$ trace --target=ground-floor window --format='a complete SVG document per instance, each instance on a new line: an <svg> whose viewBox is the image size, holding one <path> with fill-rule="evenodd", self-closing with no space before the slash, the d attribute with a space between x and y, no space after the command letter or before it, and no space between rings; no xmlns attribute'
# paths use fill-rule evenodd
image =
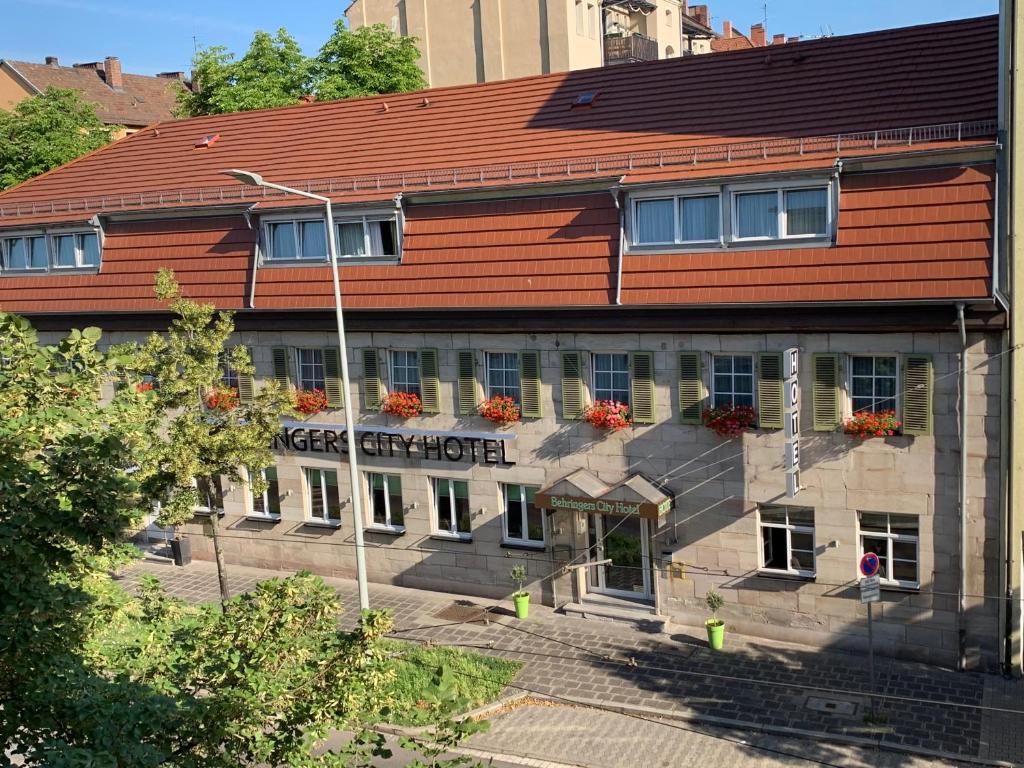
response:
<svg viewBox="0 0 1024 768"><path fill-rule="evenodd" d="M861 555L872 552L878 555L880 561L879 576L884 583L916 589L920 585L919 568L919 525L917 516L892 514L861 512L859 516Z"/></svg>
<svg viewBox="0 0 1024 768"><path fill-rule="evenodd" d="M785 506L763 505L758 508L761 545L761 566L764 571L811 577L815 576L814 509Z"/></svg>
<svg viewBox="0 0 1024 768"><path fill-rule="evenodd" d="M517 484L503 484L505 537L506 542L538 546L544 546L543 512L534 504L535 488Z"/></svg>
<svg viewBox="0 0 1024 768"><path fill-rule="evenodd" d="M260 475L266 484L266 489L261 493L251 493L251 512L253 516L275 519L279 518L281 514L281 499L277 471L276 467L271 466L260 471Z"/></svg>
<svg viewBox="0 0 1024 768"><path fill-rule="evenodd" d="M404 530L404 512L402 496L401 478L397 475L378 473L367 473L366 478L371 516L371 527L385 528L395 530Z"/></svg>
<svg viewBox="0 0 1024 768"><path fill-rule="evenodd" d="M433 481L436 532L443 535L449 535L461 538L469 538L471 533L468 482L436 477Z"/></svg>
<svg viewBox="0 0 1024 768"><path fill-rule="evenodd" d="M219 509L222 496L220 478L199 477L194 479L194 486L198 496L196 505L192 508L196 513L203 514L210 514L213 509Z"/></svg>
<svg viewBox="0 0 1024 768"><path fill-rule="evenodd" d="M306 467L304 472L306 483L306 516L310 521L334 525L341 525L340 495L337 472L333 470Z"/></svg>

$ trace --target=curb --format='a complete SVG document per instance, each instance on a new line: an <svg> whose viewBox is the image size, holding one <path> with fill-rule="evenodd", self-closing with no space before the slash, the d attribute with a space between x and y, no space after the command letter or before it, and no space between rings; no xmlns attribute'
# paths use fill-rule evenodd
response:
<svg viewBox="0 0 1024 768"><path fill-rule="evenodd" d="M507 696L501 697L494 701L459 715L453 719L460 721L468 719L485 719L497 712L513 706L526 699L538 699L543 698L525 692L521 692ZM421 736L429 733L433 730L433 726L403 726L384 723L373 726L373 730L384 734L411 737Z"/></svg>

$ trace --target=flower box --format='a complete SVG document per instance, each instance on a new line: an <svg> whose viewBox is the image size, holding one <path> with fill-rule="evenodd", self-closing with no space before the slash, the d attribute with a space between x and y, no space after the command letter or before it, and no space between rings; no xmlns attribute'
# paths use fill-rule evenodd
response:
<svg viewBox="0 0 1024 768"><path fill-rule="evenodd" d="M154 384L151 382L140 382L135 385L135 389L137 393L143 393L155 390Z"/></svg>
<svg viewBox="0 0 1024 768"><path fill-rule="evenodd" d="M205 401L207 408L211 410L230 411L238 406L240 401L237 388L225 387L223 388L215 388L209 391L206 396Z"/></svg>
<svg viewBox="0 0 1024 768"><path fill-rule="evenodd" d="M386 395L381 402L381 412L405 418L409 418L417 416L421 414L423 409L422 403L418 395L414 393L397 392L393 392Z"/></svg>
<svg viewBox="0 0 1024 768"><path fill-rule="evenodd" d="M897 418L895 410L885 410L878 412L860 411L844 421L843 428L845 433L862 439L897 435L902 423Z"/></svg>
<svg viewBox="0 0 1024 768"><path fill-rule="evenodd" d="M521 411L513 397L496 395L483 402L478 409L481 416L495 423L502 425L510 424L521 421Z"/></svg>
<svg viewBox="0 0 1024 768"><path fill-rule="evenodd" d="M704 410L703 415L703 424L722 437L731 438L740 436L744 432L756 426L757 420L757 414L754 408L750 406L736 406L728 405Z"/></svg>
<svg viewBox="0 0 1024 768"><path fill-rule="evenodd" d="M632 421L628 405L617 401L607 400L599 400L585 410L583 419L595 427L610 432L618 431L631 425Z"/></svg>
<svg viewBox="0 0 1024 768"><path fill-rule="evenodd" d="M328 400L323 390L317 389L304 390L300 389L295 391L294 396L295 409L301 414L307 416L315 415L328 407Z"/></svg>

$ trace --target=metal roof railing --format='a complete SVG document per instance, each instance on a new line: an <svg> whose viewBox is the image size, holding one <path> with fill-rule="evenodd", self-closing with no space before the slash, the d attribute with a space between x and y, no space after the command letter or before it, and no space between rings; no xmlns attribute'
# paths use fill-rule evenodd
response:
<svg viewBox="0 0 1024 768"><path fill-rule="evenodd" d="M868 150L946 141L953 142L996 136L998 124L992 119L808 137L780 138L709 145L691 145L667 149L539 161L423 170L398 173L294 181L286 182L288 186L328 195L341 195L362 192L410 192L501 182L524 183L528 181L586 177L643 170L754 160L767 160L826 154L840 156L843 152ZM285 193L239 185L231 185L101 196L39 203L0 203L0 219L45 214L90 214L108 211L153 209L191 204L206 205L259 202L263 198L286 197Z"/></svg>

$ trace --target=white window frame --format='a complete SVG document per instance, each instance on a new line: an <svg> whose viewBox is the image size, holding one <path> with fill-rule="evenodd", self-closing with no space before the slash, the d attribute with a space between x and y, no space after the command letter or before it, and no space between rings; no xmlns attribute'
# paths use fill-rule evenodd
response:
<svg viewBox="0 0 1024 768"><path fill-rule="evenodd" d="M749 187L732 187L729 191L731 231L730 240L737 243L753 243L764 242L821 240L830 236L833 228L833 219L831 185L828 181L824 183L791 182ZM787 229L788 224L785 206L785 192L823 189L825 193L826 211L825 232L799 235L789 235ZM759 236L739 237L738 209L735 197L746 194L754 194L775 192L777 197L777 219L775 236Z"/></svg>
<svg viewBox="0 0 1024 768"><path fill-rule="evenodd" d="M500 483L500 490L502 509L503 543L532 548L542 549L546 546L547 528L546 517L542 508L534 504L541 514L542 536L540 540L529 538L529 532L527 508L527 492L532 489L536 493L540 488L521 483ZM521 523L524 536L520 537L514 537L509 534L508 522L509 514L509 492L512 486L519 487L522 519Z"/></svg>
<svg viewBox="0 0 1024 768"><path fill-rule="evenodd" d="M401 259L403 241L401 212L394 209L373 209L358 214L334 216L336 246L340 262L353 261L392 261ZM325 237L327 237L325 216L290 214L261 217L260 225L262 258L261 265L267 266L280 264L291 265L298 263L323 263L329 260L329 240L325 240L325 253L321 256L302 256L300 223L319 222L325 227ZM273 245L271 234L271 225L293 224L293 234L297 256L289 258L274 258ZM369 230L369 225L376 222L386 222L393 225L395 254L371 254L372 239ZM340 225L362 223L365 255L343 253L341 250Z"/></svg>
<svg viewBox="0 0 1024 768"><path fill-rule="evenodd" d="M15 274L22 274L29 273L36 274L48 272L51 263L50 254L50 245L47 235L41 230L34 231L24 231L5 233L0 234L0 271ZM13 240L29 240L35 238L43 238L44 248L46 252L46 264L42 267L34 267L16 268L8 267L9 250L8 241Z"/></svg>
<svg viewBox="0 0 1024 768"><path fill-rule="evenodd" d="M210 499L207 496L207 504L199 503L193 506L193 512L200 515L209 515L213 514L213 508L209 504ZM192 479L192 487L199 493L199 488L198 479L194 477ZM216 483L215 478L211 477L206 479L214 486L212 490L216 490Z"/></svg>
<svg viewBox="0 0 1024 768"><path fill-rule="evenodd" d="M431 526L435 536L463 541L468 541L472 539L472 523L470 519L470 531L459 531L457 510L455 504L455 483L461 482L466 484L467 496L467 505L469 506L470 518L472 518L472 511L471 498L469 492L469 481L457 478L439 477L435 476L430 478L432 502L432 515ZM448 530L440 528L440 483L449 483L449 497L451 504L450 514L451 526Z"/></svg>
<svg viewBox="0 0 1024 768"><path fill-rule="evenodd" d="M916 590L920 588L921 570L921 531L920 526L921 516L917 515L857 510L857 527L858 559L865 554L864 537L887 539L887 550L885 559L886 573L879 572L880 583L889 586L907 589ZM893 551L893 542L911 543L915 544L915 560L917 576L916 581L898 580L892 577L894 564ZM892 533L891 518L895 516L901 518L913 518L917 523L918 534L914 536L904 534ZM865 531L861 524L861 518L863 514L882 515L886 517L886 532ZM864 578L858 567L858 580ZM903 558L898 558L903 562L908 562Z"/></svg>
<svg viewBox="0 0 1024 768"><path fill-rule="evenodd" d="M256 509L255 498L252 488L252 471L247 467L245 468L246 478L246 490L245 494L246 502L246 513L248 517L264 520L281 520L281 512L276 513L270 512L270 488L265 489L261 495L264 512L261 512ZM260 470L260 474L263 480L267 481L266 473L268 469L273 469L276 474L278 469L275 465ZM280 475L277 473L277 482L280 484Z"/></svg>
<svg viewBox="0 0 1024 768"><path fill-rule="evenodd" d="M397 477L401 485L402 478L400 474L369 470L363 473L365 506L366 514L365 527L369 530L375 530L404 533L406 529L405 523L399 525L392 523L391 496L388 485L388 477ZM385 516L386 522L382 524L377 522L374 517L372 479L375 475L383 478L384 486ZM402 490L403 496L401 511L404 519L405 507L403 486Z"/></svg>
<svg viewBox="0 0 1024 768"><path fill-rule="evenodd" d="M654 191L640 193L632 195L630 208L631 224L629 243L634 249L657 248L682 244L703 247L719 246L723 242L722 186L704 186L689 188L684 191L670 191L666 192ZM718 197L719 217L718 235L712 239L700 240L683 240L682 235L682 227L681 212L683 199L712 197ZM673 227L674 237L672 241L658 242L638 242L637 238L639 217L637 211L639 203L659 200L671 200L673 204Z"/></svg>
<svg viewBox="0 0 1024 768"><path fill-rule="evenodd" d="M752 399L751 407L757 409L757 354L744 352L718 352L716 353L709 353L710 357L708 368L708 375L710 379L708 383L709 402L711 408L724 407L717 404L717 396L715 364L715 359L721 357L749 357L751 361L751 376L752 382L750 395ZM738 393L733 390L729 392L735 402L735 395L744 393ZM730 375L735 379L735 365L733 362L733 370Z"/></svg>
<svg viewBox="0 0 1024 768"><path fill-rule="evenodd" d="M341 497L340 474L337 469L324 467L310 466L302 466L302 473L304 489L304 507L305 523L310 524L339 528L341 527L341 510L342 502ZM339 482L336 488L338 494L339 518L337 521L330 519L328 511L329 486L326 482L325 473L334 471ZM324 500L324 515L316 518L313 514L312 493L313 495L312 481L310 477L311 472L318 472L320 489Z"/></svg>
<svg viewBox="0 0 1024 768"><path fill-rule="evenodd" d="M595 401L609 399L598 397L598 389L596 383L597 370L596 359L598 355L625 355L627 360L626 371L628 379L626 390L627 396L626 400L618 400L618 402L624 402L632 409L632 367L629 353L619 350L610 351L591 352L589 361L590 369L590 390L594 403ZM615 388L614 386L611 388L614 393ZM612 370L612 374L616 373Z"/></svg>
<svg viewBox="0 0 1024 768"><path fill-rule="evenodd" d="M48 233L50 260L53 271L65 272L64 271L99 269L102 260L102 239L96 230L58 230ZM64 266L57 263L58 248L56 240L61 237L73 237L75 260L75 266ZM97 239L97 246L99 263L93 265L84 263L84 248L82 244L82 238L88 235L95 235Z"/></svg>
<svg viewBox="0 0 1024 768"><path fill-rule="evenodd" d="M324 393L326 390L326 366L323 354L323 349L318 347L299 347L295 349L295 368L296 384L297 388L305 390L318 389ZM319 365L323 370L323 376L324 384L321 388L313 386L307 387L304 382L303 375L303 371L302 352L311 352L318 353L320 357Z"/></svg>
<svg viewBox="0 0 1024 768"><path fill-rule="evenodd" d="M758 505L757 524L758 557L759 569L762 573L794 576L805 578L815 578L817 562L816 541L816 525L809 526L789 523L789 505ZM782 569L769 567L765 562L763 529L786 530L786 547L785 560L788 568ZM793 558L792 535L794 533L810 534L812 542L811 551L813 562L813 567L810 571L792 567ZM762 510L771 512L783 511L786 516L786 523L764 522L762 518ZM814 510L810 508L800 508L808 509L814 518Z"/></svg>
<svg viewBox="0 0 1024 768"><path fill-rule="evenodd" d="M0 232L0 273L15 275L54 273L87 272L99 271L103 259L104 239L102 229L97 226L88 228L32 229ZM8 240L27 239L43 237L47 265L40 267L12 268L8 267ZM70 266L58 266L57 261L56 237L69 236L73 237L75 256L75 264ZM84 253L82 238L88 235L94 235L97 241L98 259L97 265L83 264Z"/></svg>
<svg viewBox="0 0 1024 768"><path fill-rule="evenodd" d="M898 416L901 412L901 367L902 359L900 353L882 353L867 352L863 353L846 353L846 370L843 378L846 390L844 407L846 416L852 416L855 412L853 408L853 358L864 357L876 358L883 357L895 358L895 410ZM878 412L877 408L871 412Z"/></svg>
<svg viewBox="0 0 1024 768"><path fill-rule="evenodd" d="M416 373L418 391L414 393L422 399L422 378L420 374L420 350L411 348L389 348L387 351L388 375L388 392L407 392L408 390L397 388L397 381L395 375L396 367L394 357L394 353L398 352L405 353L416 353L416 365L415 369ZM407 368L410 367L406 365L401 368Z"/></svg>
<svg viewBox="0 0 1024 768"><path fill-rule="evenodd" d="M517 404L521 402L522 386L521 367L518 351L510 351L496 350L494 351L486 351L484 356L485 374L486 397L489 399L497 394L492 391L491 372L491 366L490 364L492 355L510 355L515 358L515 371L517 383L515 388L516 392L514 399ZM508 368L503 367L499 370L506 371L513 370ZM501 389L507 389L507 386L502 385Z"/></svg>

